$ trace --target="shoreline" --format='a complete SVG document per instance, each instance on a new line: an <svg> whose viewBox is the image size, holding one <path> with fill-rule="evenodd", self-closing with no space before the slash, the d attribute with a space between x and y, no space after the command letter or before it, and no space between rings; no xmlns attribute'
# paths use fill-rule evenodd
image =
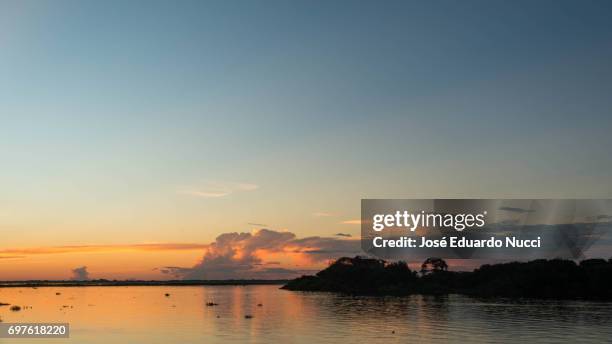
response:
<svg viewBox="0 0 612 344"><path fill-rule="evenodd" d="M353 258L345 257L341 258L313 276L304 276L294 279L281 288L293 291L304 291L337 292L353 295L368 295L395 296L420 294L425 295L439 295L458 294L477 297L539 298L552 299L583 299L612 301L612 259L599 258L583 260L578 263L574 261L558 259L547 260L543 259L521 262L485 264L471 272L458 272L448 271L448 265L441 258L429 258L423 263L420 271L412 271L405 262L387 262L383 260L357 256Z"/></svg>

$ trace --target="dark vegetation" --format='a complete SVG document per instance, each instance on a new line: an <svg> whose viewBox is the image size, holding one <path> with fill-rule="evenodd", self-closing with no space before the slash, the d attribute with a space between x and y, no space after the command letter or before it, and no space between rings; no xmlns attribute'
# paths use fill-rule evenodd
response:
<svg viewBox="0 0 612 344"><path fill-rule="evenodd" d="M405 262L388 263L382 260L358 257L352 258L345 257L337 260L327 268L319 272L314 276L303 276L287 283L282 289L301 291L328 291L352 294L373 295L444 294L461 294L485 297L525 297L567 299L576 298L612 300L612 260L592 259L582 261L578 264L573 261L559 259L484 265L472 272L448 272L446 263L440 258L430 258L424 262L420 272L412 271Z"/></svg>

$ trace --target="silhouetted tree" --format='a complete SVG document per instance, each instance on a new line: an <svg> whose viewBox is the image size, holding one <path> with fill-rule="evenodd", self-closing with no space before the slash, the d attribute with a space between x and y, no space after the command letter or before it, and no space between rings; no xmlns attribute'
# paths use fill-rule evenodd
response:
<svg viewBox="0 0 612 344"><path fill-rule="evenodd" d="M471 272L448 272L448 265L440 258L429 258L422 265L423 274L419 278L404 261L388 263L382 260L359 257L351 258L344 257L339 259L315 276L304 276L289 282L283 289L309 291L330 291L354 294L399 295L418 293L432 295L454 293L490 297L528 297L561 299L580 298L612 300L612 260L596 259L584 260L578 264L570 260L555 259L551 260L542 259L525 262L515 262L490 265L486 264Z"/></svg>
<svg viewBox="0 0 612 344"><path fill-rule="evenodd" d="M345 257L339 259L325 269L319 272L314 276L305 276L289 282L284 288L295 290L326 291L337 291L354 294L406 294L414 292L417 279L416 273L412 272L405 262L396 262L388 263L383 260L367 258L358 256L353 258Z"/></svg>
<svg viewBox="0 0 612 344"><path fill-rule="evenodd" d="M447 271L448 269L448 265L443 259L435 257L430 257L425 260L421 266L421 270L420 271L422 275L424 275L432 272Z"/></svg>

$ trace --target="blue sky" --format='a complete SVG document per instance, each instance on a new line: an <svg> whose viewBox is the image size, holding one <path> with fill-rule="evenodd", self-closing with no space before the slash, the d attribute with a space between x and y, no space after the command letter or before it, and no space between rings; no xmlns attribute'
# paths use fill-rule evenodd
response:
<svg viewBox="0 0 612 344"><path fill-rule="evenodd" d="M449 1L419 2L314 1L304 2L272 1L229 2L187 1L0 1L0 9L0 227L11 234L9 244L70 244L89 239L97 242L138 241L207 241L222 232L248 230L253 222L303 235L331 235L336 232L359 233L358 226L342 223L358 218L360 198L467 197L612 197L612 96L612 6L606 1Z"/></svg>

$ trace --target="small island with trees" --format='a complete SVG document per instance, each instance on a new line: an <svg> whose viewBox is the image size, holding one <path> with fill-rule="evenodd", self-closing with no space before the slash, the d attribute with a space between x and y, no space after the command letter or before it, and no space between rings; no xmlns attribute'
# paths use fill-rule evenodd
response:
<svg viewBox="0 0 612 344"><path fill-rule="evenodd" d="M337 260L313 276L305 276L289 281L282 289L297 291L313 291L336 292L360 295L399 295L422 294L434 295L447 294L461 294L482 297L516 297L535 298L612 300L612 259L588 259L577 263L571 260L554 259L550 260L543 259L526 262L514 262L489 265L483 265L471 272L449 272L447 263L441 258L428 258L422 265L420 271L412 271L405 262L391 262L357 256L353 258L344 257Z"/></svg>

